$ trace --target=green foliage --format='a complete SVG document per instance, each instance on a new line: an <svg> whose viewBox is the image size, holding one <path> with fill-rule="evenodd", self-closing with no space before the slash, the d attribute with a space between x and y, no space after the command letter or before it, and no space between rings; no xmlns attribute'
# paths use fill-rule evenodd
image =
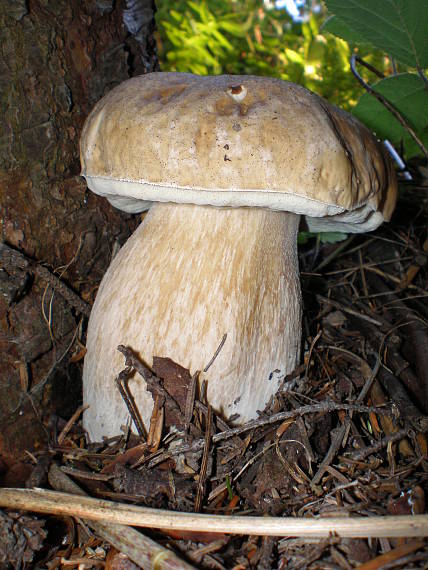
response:
<svg viewBox="0 0 428 570"><path fill-rule="evenodd" d="M414 73L403 73L390 76L374 84L374 89L381 94L405 115L408 124L420 135L428 147L428 90L419 76ZM410 156L418 153L419 149L408 133L403 127L379 101L369 94L364 94L358 103L354 110L355 115L378 135L382 139L386 138L393 141L402 141Z"/></svg>
<svg viewBox="0 0 428 570"><path fill-rule="evenodd" d="M401 63L411 67L421 68L428 67L428 0L326 0L327 7L349 30L357 43L368 42L384 51ZM349 42L350 36L345 33L345 37ZM338 35L343 36L340 32Z"/></svg>
<svg viewBox="0 0 428 570"><path fill-rule="evenodd" d="M345 240L349 236L345 233L341 232L320 232L322 233L314 232L299 232L298 237L297 243L300 245L306 244L310 239L318 239L320 243L325 244L331 244L340 242Z"/></svg>
<svg viewBox="0 0 428 570"><path fill-rule="evenodd" d="M354 113L382 138L387 138L397 146L403 145L407 158L422 152L398 121L356 81L349 69L349 57L355 52L387 77L381 81L364 67L358 69L365 82L374 83L374 88L390 100L423 141L428 139L428 83L422 72L428 65L428 0L325 0L329 15L318 0L306 0L306 21L295 23L284 9L275 10L273 1L253 0L157 0L158 47L162 70L183 71L204 75L221 73L267 75L299 83L320 94L331 102L349 110L355 107Z"/></svg>
<svg viewBox="0 0 428 570"><path fill-rule="evenodd" d="M349 72L350 47L342 38L319 31L325 16L324 12L312 13L304 23L293 22L285 9L277 10L262 0L203 0L199 2L188 0L158 0L157 5L158 42L161 65L163 70L192 72L199 74L251 74L277 77L304 85L342 107L350 109L363 91Z"/></svg>
<svg viewBox="0 0 428 570"><path fill-rule="evenodd" d="M327 6L335 15L325 23L325 28L352 43L370 44L379 49L383 50L400 65L400 70L375 83L372 88L385 97L400 113L407 123L417 134L426 146L428 145L428 81L424 73L424 68L428 67L428 0L346 0L325 0ZM381 138L387 138L398 147L402 146L407 158L423 153L408 132L387 109L370 94L364 93L353 111L357 117L370 127ZM413 67L419 73L411 72Z"/></svg>
<svg viewBox="0 0 428 570"><path fill-rule="evenodd" d="M364 42L363 38L343 21L338 18L339 17L333 15L328 18L325 22L322 27L322 32L329 32L341 38L345 41L352 45L358 43L361 44L369 42Z"/></svg>

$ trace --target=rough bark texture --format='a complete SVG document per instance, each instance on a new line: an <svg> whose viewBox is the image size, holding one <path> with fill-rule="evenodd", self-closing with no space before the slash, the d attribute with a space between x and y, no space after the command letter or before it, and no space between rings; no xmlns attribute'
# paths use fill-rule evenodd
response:
<svg viewBox="0 0 428 570"><path fill-rule="evenodd" d="M61 274L63 279L88 302L92 302L99 282L110 261L115 244L122 244L135 226L133 219L112 209L104 199L99 199L87 191L85 183L80 177L78 142L83 121L97 100L115 85L131 76L151 71L157 67L154 39L154 0L127 1L91 0L84 2L77 0L0 0L0 112L2 128L0 135L0 223L2 240ZM46 416L53 412L66 417L80 397L80 363L69 362L76 345L81 317L57 293L53 296L43 280L18 269L5 271L0 268L0 456L6 466L25 449L35 449L46 439ZM34 390L44 382L44 389ZM43 305L47 319L42 315Z"/></svg>

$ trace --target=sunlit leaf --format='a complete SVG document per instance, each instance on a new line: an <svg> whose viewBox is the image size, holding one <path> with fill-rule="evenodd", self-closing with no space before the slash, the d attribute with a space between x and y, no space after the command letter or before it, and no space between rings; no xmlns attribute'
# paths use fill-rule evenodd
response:
<svg viewBox="0 0 428 570"><path fill-rule="evenodd" d="M287 57L290 61L294 63L303 64L303 59L302 55L298 53L298 52L288 48L285 48L285 53Z"/></svg>
<svg viewBox="0 0 428 570"><path fill-rule="evenodd" d="M309 44L307 52L306 58L308 62L314 64L321 61L324 57L326 46L326 39L322 36L318 35L312 38Z"/></svg>
<svg viewBox="0 0 428 570"><path fill-rule="evenodd" d="M355 31L350 27L343 21L334 15L328 18L324 23L321 29L322 33L328 32L333 34L352 44L360 44L367 43L366 39Z"/></svg>
<svg viewBox="0 0 428 570"><path fill-rule="evenodd" d="M247 26L243 26L240 24L228 21L220 21L219 24L219 28L220 28L227 32L236 37L244 37L246 32L249 27L249 25Z"/></svg>
<svg viewBox="0 0 428 570"><path fill-rule="evenodd" d="M215 37L219 44L229 51L233 51L233 45L217 30L212 30L212 33L214 37Z"/></svg>

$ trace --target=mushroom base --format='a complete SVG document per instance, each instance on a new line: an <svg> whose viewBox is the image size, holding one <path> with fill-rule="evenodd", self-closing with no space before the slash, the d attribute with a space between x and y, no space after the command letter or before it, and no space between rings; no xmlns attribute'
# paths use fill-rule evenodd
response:
<svg viewBox="0 0 428 570"><path fill-rule="evenodd" d="M92 441L119 434L129 415L113 380L124 367L124 357L116 350L119 344L127 345L150 366L153 356L168 357L193 372L206 368L225 334L226 340L208 371L199 377L208 381L208 400L226 418L239 414L238 423L255 418L278 388L282 376L291 372L297 364L300 348L301 320L301 299L297 253L298 214L252 208L220 209L208 206L155 204L142 223L113 260L103 279L90 317L83 377L84 403L90 406L84 415L84 425ZM128 383L144 422L147 428L154 403L143 379L136 375Z"/></svg>

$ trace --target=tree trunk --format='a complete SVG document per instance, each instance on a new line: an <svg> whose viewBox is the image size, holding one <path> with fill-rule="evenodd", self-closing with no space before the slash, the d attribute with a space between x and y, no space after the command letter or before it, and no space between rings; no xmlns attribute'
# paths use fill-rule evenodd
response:
<svg viewBox="0 0 428 570"><path fill-rule="evenodd" d="M123 243L135 226L133 218L112 209L105 200L87 191L84 181L79 176L79 135L85 118L97 100L114 86L131 76L153 71L157 65L154 37L154 0L87 0L0 0L0 111L2 130L0 137L0 224L3 241L33 259L41 262L58 275L87 302L91 303L116 246ZM52 416L69 417L81 399L81 375L78 342L86 320L41 278L18 268L0 269L0 454L6 467L26 449L37 449L45 442L48 432L52 435Z"/></svg>

